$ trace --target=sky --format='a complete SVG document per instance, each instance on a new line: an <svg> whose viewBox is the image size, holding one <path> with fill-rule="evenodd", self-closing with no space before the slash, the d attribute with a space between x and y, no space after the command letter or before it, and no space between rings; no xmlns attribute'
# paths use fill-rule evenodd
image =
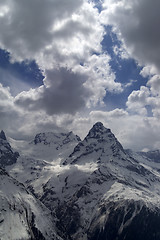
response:
<svg viewBox="0 0 160 240"><path fill-rule="evenodd" d="M0 0L0 7L0 127L7 135L16 139L31 139L36 133L50 131L72 131L83 139L95 122L101 121L105 127L110 128L115 135L125 148L130 148L137 151L160 149L160 32L159 28L160 16L159 12L160 6L160 1L139 0L42 0Z"/></svg>

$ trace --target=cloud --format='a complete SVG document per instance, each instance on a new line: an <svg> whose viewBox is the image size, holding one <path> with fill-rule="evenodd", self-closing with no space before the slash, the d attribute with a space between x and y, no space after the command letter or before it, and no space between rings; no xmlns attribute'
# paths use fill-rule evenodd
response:
<svg viewBox="0 0 160 240"><path fill-rule="evenodd" d="M13 99L14 99L10 93L10 89L7 87L4 88L1 83L0 85L0 128L4 128L2 129L5 130L9 129L14 131L15 129L16 119L18 119L20 115L20 113L16 107L14 106ZM18 127L17 125L16 128Z"/></svg>
<svg viewBox="0 0 160 240"><path fill-rule="evenodd" d="M86 135L90 127L97 121L101 121L112 130L125 147L132 147L138 150L145 148L153 148L160 147L158 137L160 133L159 119L160 113L159 108L160 104L159 89L159 74L160 50L159 45L160 35L158 31L159 27L159 12L160 3L156 0L154 3L149 0L134 1L128 0L108 0L104 1L102 12L99 12L92 1L82 0L56 0L52 1L48 0L13 0L2 0L0 3L0 19L1 23L0 48L7 50L10 54L10 61L35 60L43 72L45 78L42 86L19 93L16 97L12 97L13 91L0 85L0 124L9 135L17 138L30 136L42 131L52 131L64 127L69 130L73 130L82 137ZM138 63L144 66L140 74L145 77L149 76L148 84L133 92L128 97L126 110L118 108L108 112L96 109L105 109L104 100L107 91L116 93L120 93L126 88L133 83L132 79L128 84L124 85L116 81L116 77L110 66L110 57L103 51L101 43L105 34L105 30L104 25L112 25L122 45L116 45L113 50L116 56L123 58L134 57ZM152 116L147 117L148 111L147 106L151 108Z"/></svg>
<svg viewBox="0 0 160 240"><path fill-rule="evenodd" d="M1 20L4 23L1 26L1 32L3 32L3 36L1 36L0 41L2 47L9 50L13 53L15 58L18 59L32 58L37 52L41 50L43 51L46 46L52 44L54 34L53 27L59 23L61 23L66 19L70 17L74 11L75 11L83 4L83 0L77 0L76 2L72 0L67 1L52 1L46 0L45 2L41 0L40 1L34 0L35 1L30 0L26 1L25 0L19 1L7 0L2 4L2 8L7 9L7 11L2 15Z"/></svg>
<svg viewBox="0 0 160 240"><path fill-rule="evenodd" d="M123 91L121 84L115 81L115 75L112 71L109 63L110 57L102 52L102 47L101 43L105 32L104 27L99 20L99 12L91 1L79 0L56 0L52 1L48 0L31 0L25 1L1 0L0 17L1 24L0 47L9 52L11 61L35 60L43 72L45 78L42 86L26 91L21 92L15 97L12 96L14 90L11 83L7 83L12 87L12 90L2 88L8 95L5 96L6 100L2 102L2 106L5 110L5 114L0 116L0 123L12 137L15 132L15 137L28 136L36 131L44 131L44 129L51 129L51 123L55 123L59 127L65 125L72 129L73 117L77 118L83 115L88 109L103 103L103 99L107 91L119 92ZM3 120L5 115L7 120Z"/></svg>
<svg viewBox="0 0 160 240"><path fill-rule="evenodd" d="M133 113L137 113L143 116L147 116L148 114L148 106L150 110L154 117L158 118L160 113L159 109L160 103L160 97L159 92L160 88L159 77L158 75L154 75L148 82L147 86L141 86L140 90L134 91L128 96L128 101L126 102L127 108L128 111L133 114Z"/></svg>
<svg viewBox="0 0 160 240"><path fill-rule="evenodd" d="M36 133L44 131L56 131L58 130L64 132L65 130L59 119L56 117L51 116L47 116L44 112L40 111L32 112L32 114L24 109L18 107L14 102L14 97L11 95L10 90L8 87L3 87L1 83L0 86L0 129L3 129L6 133L7 135L16 139L29 139L33 138Z"/></svg>
<svg viewBox="0 0 160 240"><path fill-rule="evenodd" d="M147 100L150 95L149 89L147 87L143 86L141 86L140 90L135 91L131 91L133 92L129 95L128 100L126 104L130 110L131 109L132 109L136 111L138 109L136 108L143 107L146 105L147 105Z"/></svg>
<svg viewBox="0 0 160 240"><path fill-rule="evenodd" d="M121 84L115 81L115 76L112 71L109 63L110 59L107 54L103 54L101 42L105 33L104 27L99 20L100 15L97 9L91 1L79 0L76 1L72 0L64 1L66 0L60 0L49 1L38 0L19 1L7 0L2 2L1 23L0 47L9 51L11 61L33 60L33 58L42 70L45 78L44 83L41 87L29 90L21 93L16 96L15 103L19 106L24 107L29 110L36 111L43 109L47 114L70 113L74 113L84 107L91 107L99 104L103 104L103 99L106 94L106 90L111 91L119 92L123 91Z"/></svg>
<svg viewBox="0 0 160 240"><path fill-rule="evenodd" d="M82 138L85 137L89 130L93 125L96 121L102 121L105 127L111 128L112 131L125 148L131 148L135 150L141 150L145 148L152 149L156 149L160 147L159 134L160 136L160 125L158 111L158 107L159 103L157 98L148 98L151 104L155 106L155 116L149 117L135 113L131 114L126 110L122 109L115 109L109 112L100 110L98 111L95 110L87 111L82 110L74 114L68 114L46 115L44 111L33 111L32 114L24 109L17 106L14 102L14 98L10 93L9 88L5 88L0 84L0 124L6 132L8 136L19 139L32 139L36 133L40 132L49 131L68 131L72 130ZM139 99L141 103L145 103L145 97L141 97L141 95L145 94L146 89L141 88L142 92L135 93L135 95L132 99L133 104ZM32 97L36 97L34 93ZM147 97L147 91L146 94Z"/></svg>
<svg viewBox="0 0 160 240"><path fill-rule="evenodd" d="M148 104L148 100L150 96L150 92L148 88L143 86L137 91L133 91L128 97L128 102L127 100L126 104L128 108L128 112L129 111L132 113L138 113L140 115L145 116L147 115L147 111L146 107Z"/></svg>
<svg viewBox="0 0 160 240"><path fill-rule="evenodd" d="M16 96L15 100L15 104L31 111L38 111L42 110L46 111L46 113L50 115L62 113L74 113L79 110L86 105L86 101L89 97L91 93L89 89L85 88L83 84L86 80L86 76L84 74L76 73L70 70L63 68L52 70L46 70L45 73L46 76L44 82L46 84L36 89L32 89L27 92L23 92Z"/></svg>
<svg viewBox="0 0 160 240"><path fill-rule="evenodd" d="M103 24L112 26L112 30L116 33L121 44L122 49L126 50L129 58L134 58L139 66L142 66L141 75L149 79L148 84L146 80L146 86L143 86L138 90L131 92L126 103L126 111L129 113L121 119L122 131L120 130L118 121L114 118L110 122L108 113L105 113L105 121L113 126L113 129L118 129L117 133L124 144L136 148L150 147L155 148L160 146L159 141L159 119L160 113L159 109L160 103L160 98L159 93L160 87L160 77L159 79L160 71L160 37L159 28L160 16L159 14L160 2L156 1L152 2L149 0L134 1L130 0L105 0L103 3L103 8L100 17ZM115 46L114 52L123 58L120 54L119 47ZM122 135L119 133L122 132Z"/></svg>
<svg viewBox="0 0 160 240"><path fill-rule="evenodd" d="M131 79L128 83L124 84L124 87L127 88L132 86L133 84L137 82L137 80L135 80Z"/></svg>
<svg viewBox="0 0 160 240"><path fill-rule="evenodd" d="M60 0L49 1L38 0L19 1L7 0L2 2L1 25L0 47L9 51L10 52L12 61L16 60L21 61L25 59L35 59L41 68L52 68L56 65L68 65L79 59L86 59L91 51L101 51L101 45L100 43L103 38L103 34L104 30L98 20L99 15L97 10L91 2L80 0L75 1L71 0L66 1L64 0L58 1ZM2 9L8 9L5 11Z"/></svg>
<svg viewBox="0 0 160 240"><path fill-rule="evenodd" d="M118 1L112 0L105 0L103 6L103 11L101 15L102 22L105 24L109 24L113 25L115 30L118 34L120 39L123 40L126 46L132 57L134 57L143 65L148 65L155 66L159 74L160 72L160 37L159 28L160 16L159 14L160 2L157 0L153 2L149 0L134 1L130 0L116 0Z"/></svg>
<svg viewBox="0 0 160 240"><path fill-rule="evenodd" d="M159 135L160 133L160 125L159 118L155 117L148 117L137 114L130 114L126 111L122 109L115 109L112 111L107 112L105 111L94 111L96 110L91 111L89 115L83 118L78 118L74 120L73 125L80 127L85 130L86 126L88 126L88 130L95 122L100 121L102 121L105 127L110 128L111 130L122 144L124 148L129 148L134 150L139 151L146 148L149 149L156 149L160 147ZM86 135L86 130L85 133Z"/></svg>
<svg viewBox="0 0 160 240"><path fill-rule="evenodd" d="M123 91L122 84L118 82L114 81L116 80L116 76L115 75L112 71L109 63L110 61L110 57L105 54L98 55L94 54L93 54L84 65L84 70L88 75L88 79L85 84L93 93L89 101L91 106L96 106L98 102L99 103L103 105L103 98L104 98L106 94L106 90L110 92L119 93Z"/></svg>
<svg viewBox="0 0 160 240"><path fill-rule="evenodd" d="M160 93L160 76L158 75L154 75L153 78L152 76L148 82L148 85L150 88L153 95L159 95Z"/></svg>
<svg viewBox="0 0 160 240"><path fill-rule="evenodd" d="M9 86L11 94L13 94L13 96L15 96L19 93L24 90L29 90L31 87L29 83L28 82L24 82L20 77L15 76L14 72L10 71L7 70L9 69L6 69L0 68L0 75L1 83L5 86Z"/></svg>

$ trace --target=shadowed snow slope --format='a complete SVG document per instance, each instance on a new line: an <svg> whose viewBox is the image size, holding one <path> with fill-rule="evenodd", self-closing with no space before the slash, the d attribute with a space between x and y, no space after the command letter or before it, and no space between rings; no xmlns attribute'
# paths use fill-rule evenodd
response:
<svg viewBox="0 0 160 240"><path fill-rule="evenodd" d="M35 239L40 240L38 239L47 240L53 239L57 240L60 239L56 234L54 230L54 223L51 215L49 210L29 193L22 184L18 182L7 174L4 170L0 169L0 239L5 240Z"/></svg>

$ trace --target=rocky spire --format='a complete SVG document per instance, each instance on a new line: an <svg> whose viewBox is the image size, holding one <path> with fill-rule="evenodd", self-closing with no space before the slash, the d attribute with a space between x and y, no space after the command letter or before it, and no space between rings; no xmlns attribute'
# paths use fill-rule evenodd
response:
<svg viewBox="0 0 160 240"><path fill-rule="evenodd" d="M0 132L0 138L4 140L7 140L5 134L3 130Z"/></svg>
<svg viewBox="0 0 160 240"><path fill-rule="evenodd" d="M101 122L96 122L98 123L95 123L91 129L86 137L86 139L91 138L97 138L95 139L103 138L103 135L106 134L112 135L114 136L111 132L111 130L107 128L105 128Z"/></svg>

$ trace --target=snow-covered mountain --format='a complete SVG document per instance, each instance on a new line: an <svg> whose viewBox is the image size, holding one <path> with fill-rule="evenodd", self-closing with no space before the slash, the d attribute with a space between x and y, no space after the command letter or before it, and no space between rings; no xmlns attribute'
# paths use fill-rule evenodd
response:
<svg viewBox="0 0 160 240"><path fill-rule="evenodd" d="M66 232L65 239L87 239L91 240L98 239L158 239L160 231L158 228L160 224L154 222L148 223L149 219L153 219L160 220L160 200L159 196L160 192L160 174L142 165L134 158L129 156L115 137L110 130L105 128L101 123L97 123L93 127L85 139L78 144L70 155L62 164L68 168L63 172L58 174L57 179L54 175L44 186L44 193L40 200L51 209L56 207L59 221L58 226L62 232ZM149 235L147 230L154 228ZM143 228L143 234L141 231Z"/></svg>
<svg viewBox="0 0 160 240"><path fill-rule="evenodd" d="M38 240L42 239L43 240L52 240L50 239L58 240L62 239L55 233L55 224L52 216L49 210L39 201L26 190L23 184L20 183L8 175L6 171L0 168L0 240L30 240L28 239Z"/></svg>
<svg viewBox="0 0 160 240"><path fill-rule="evenodd" d="M29 142L23 141L16 141L10 138L9 141L12 146L13 146L14 150L19 152L21 154L17 160L16 164L10 165L6 167L6 170L14 177L19 181L24 183L33 193L40 197L43 192L43 187L48 180L54 175L57 175L60 170L61 172L61 164L68 155L70 155L74 148L80 140L80 138L71 132L67 133L58 133L49 132L37 134L33 140Z"/></svg>
<svg viewBox="0 0 160 240"><path fill-rule="evenodd" d="M147 155L123 149L123 148L110 129L105 128L102 123L99 122L94 125L82 142L79 137L71 133L40 133L29 143L22 141L16 141L9 138L10 146L13 146L13 152L18 151L20 155L14 163L10 164L6 164L6 171L25 185L30 192L31 190L35 197L51 211L55 217L55 224L62 239L69 240L142 240L160 240L160 165L158 158L154 159L153 154Z"/></svg>
<svg viewBox="0 0 160 240"><path fill-rule="evenodd" d="M0 167L5 167L6 165L10 165L16 162L19 155L19 153L17 152L13 152L11 146L7 140L4 132L2 130L0 133Z"/></svg>
<svg viewBox="0 0 160 240"><path fill-rule="evenodd" d="M16 140L10 138L8 139L14 150L19 152L21 156L25 156L47 161L49 162L53 162L58 160L59 158L59 161L69 155L72 150L77 144L80 140L78 136L73 134L73 132L64 133L44 132L45 133L40 133L35 136L33 140L29 142L27 141L14 141Z"/></svg>

